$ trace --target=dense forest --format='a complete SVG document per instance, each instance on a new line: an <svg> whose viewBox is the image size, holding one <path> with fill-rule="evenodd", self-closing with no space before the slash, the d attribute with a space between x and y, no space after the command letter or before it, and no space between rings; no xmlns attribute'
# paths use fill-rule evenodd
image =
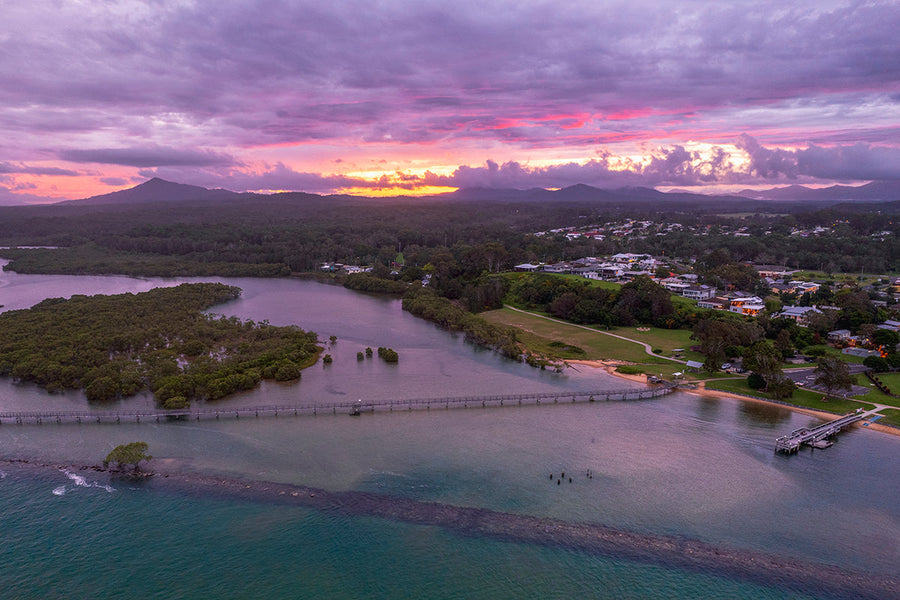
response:
<svg viewBox="0 0 900 600"><path fill-rule="evenodd" d="M724 204L691 207L667 202L556 202L438 199L373 199L285 194L270 196L247 195L238 200L177 203L142 203L137 205L0 207L0 244L62 246L65 250L28 253L5 251L3 255L14 259L13 268L21 272L116 273L155 275L207 274L268 276L315 270L322 261L388 266L401 250L408 266L420 268L435 261L435 256L449 253L461 271L493 272L524 262L547 262L623 252L643 252L690 261L720 250L736 262L746 261L833 272L896 272L900 266L900 223L886 214L859 211L852 205L783 213L789 206L776 203L766 205L776 213L720 214ZM685 230L656 235L567 240L564 234L533 235L558 228L597 225L626 218L684 225ZM793 227L828 226L829 234L816 237L791 235ZM728 235L727 228L747 227L742 236Z"/></svg>
<svg viewBox="0 0 900 600"><path fill-rule="evenodd" d="M206 314L203 310L239 297L240 288L213 283L196 283L132 294L47 299L29 309L0 313L0 375L36 383L50 391L65 389L84 389L89 401L100 402L129 396L150 389L164 408L183 408L193 400L215 400L240 390L252 389L263 379L290 381L300 377L301 369L314 363L319 353L316 334L293 327L280 327Z"/></svg>

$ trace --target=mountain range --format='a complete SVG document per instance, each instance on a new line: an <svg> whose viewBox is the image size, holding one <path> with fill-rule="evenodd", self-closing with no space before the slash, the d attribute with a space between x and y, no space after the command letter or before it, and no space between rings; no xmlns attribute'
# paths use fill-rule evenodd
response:
<svg viewBox="0 0 900 600"><path fill-rule="evenodd" d="M735 194L706 195L683 191L662 192L648 187L633 187L605 189L579 184L556 190L537 188L525 190L482 188L463 188L450 193L418 198L417 201L521 201L595 203L653 203L679 205L707 205L717 203L727 206L743 200L756 201L753 205L742 207L748 209L761 203L784 202L827 205L846 202L900 202L900 181L877 181L857 187L837 185L824 188L811 188L799 185L763 190L744 190ZM76 200L65 201L58 204L89 206L104 205L132 205L153 202L172 202L185 203L199 201L203 203L252 199L259 201L263 199L342 199L360 201L387 202L399 200L410 201L412 197L402 196L391 198L366 198L342 196L324 196L299 192L291 192L274 194L240 193L222 189L212 189L167 181L159 178L153 178L132 188Z"/></svg>

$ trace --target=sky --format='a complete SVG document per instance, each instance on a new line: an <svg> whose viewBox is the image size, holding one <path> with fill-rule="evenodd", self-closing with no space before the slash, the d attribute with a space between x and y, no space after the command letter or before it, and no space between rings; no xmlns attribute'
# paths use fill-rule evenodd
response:
<svg viewBox="0 0 900 600"><path fill-rule="evenodd" d="M463 187L558 188L581 183L604 188L638 186L712 191L794 184L858 184L900 176L900 2L890 1L606 0L536 2L496 0L241 1L217 0L0 0L0 204L29 204L80 198L128 188L152 178L237 191L296 191L377 195L440 193Z"/></svg>

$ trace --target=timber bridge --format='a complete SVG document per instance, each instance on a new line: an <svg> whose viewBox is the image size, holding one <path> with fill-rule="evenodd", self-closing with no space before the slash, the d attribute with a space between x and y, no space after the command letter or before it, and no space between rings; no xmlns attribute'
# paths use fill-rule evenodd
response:
<svg viewBox="0 0 900 600"><path fill-rule="evenodd" d="M799 451L800 447L804 444L817 448L823 448L832 445L828 438L834 436L845 427L870 415L861 408L853 412L811 429L805 427L797 429L789 434L776 439L776 452L792 453Z"/></svg>
<svg viewBox="0 0 900 600"><path fill-rule="evenodd" d="M460 408L480 408L603 401L628 401L648 399L663 396L675 390L676 384L664 383L648 388L507 395L451 397L357 401L299 405L232 407L206 407L180 410L165 410L159 409L102 411L92 410L72 411L0 412L0 424L87 423L157 422L171 420L191 420L275 416L293 416L327 414L343 414L358 415L365 413Z"/></svg>

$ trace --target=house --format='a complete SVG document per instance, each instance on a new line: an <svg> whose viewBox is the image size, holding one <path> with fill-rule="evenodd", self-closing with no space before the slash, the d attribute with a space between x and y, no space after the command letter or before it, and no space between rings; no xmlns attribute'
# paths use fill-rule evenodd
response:
<svg viewBox="0 0 900 600"><path fill-rule="evenodd" d="M713 286L701 285L690 285L682 290L681 295L687 298L697 300L706 300L714 297L717 289Z"/></svg>
<svg viewBox="0 0 900 600"><path fill-rule="evenodd" d="M788 270L786 266L764 265L759 265L754 267L761 277L770 277L776 279L781 279L796 272Z"/></svg>
<svg viewBox="0 0 900 600"><path fill-rule="evenodd" d="M548 265L544 265L543 271L550 273L570 273L573 268L571 264L566 262L557 263Z"/></svg>
<svg viewBox="0 0 900 600"><path fill-rule="evenodd" d="M624 274L624 270L621 266L605 264L598 267L598 272L601 278L605 280L612 280L621 278Z"/></svg>
<svg viewBox="0 0 900 600"><path fill-rule="evenodd" d="M788 284L792 289L793 292L799 295L806 293L814 293L820 288L819 284L812 282L794 281L790 281Z"/></svg>
<svg viewBox="0 0 900 600"><path fill-rule="evenodd" d="M893 320L887 320L877 326L878 329L886 329L891 331L900 332L900 322Z"/></svg>
<svg viewBox="0 0 900 600"><path fill-rule="evenodd" d="M702 308L718 310L730 310L730 299L725 297L714 297L704 300L699 300L697 304L698 308Z"/></svg>
<svg viewBox="0 0 900 600"><path fill-rule="evenodd" d="M844 342L848 340L851 336L851 332L846 329L841 329L832 331L827 333L827 338L829 342Z"/></svg>
<svg viewBox="0 0 900 600"><path fill-rule="evenodd" d="M541 265L537 265L528 263L524 263L516 266L514 268L515 271L524 272L533 272L539 270Z"/></svg>
<svg viewBox="0 0 900 600"><path fill-rule="evenodd" d="M676 294L682 295L683 291L691 287L690 284L685 283L678 280L672 281L667 279L662 281L661 283L664 288L669 291Z"/></svg>
<svg viewBox="0 0 900 600"><path fill-rule="evenodd" d="M880 352L877 350L869 350L861 348L853 347L848 347L841 350L842 354L852 355L853 356L864 358L871 356L880 356Z"/></svg>
<svg viewBox="0 0 900 600"><path fill-rule="evenodd" d="M779 318L784 318L793 320L799 325L804 327L808 325L808 321L811 315L816 314L822 314L821 310L814 306L786 306L779 312L772 316Z"/></svg>
<svg viewBox="0 0 900 600"><path fill-rule="evenodd" d="M730 302L730 306L729 311L749 316L756 316L765 309L765 305L762 299L755 296L744 297L732 298Z"/></svg>
<svg viewBox="0 0 900 600"><path fill-rule="evenodd" d="M686 368L690 370L696 371L700 371L703 367L703 363L698 361L688 360L686 363Z"/></svg>

